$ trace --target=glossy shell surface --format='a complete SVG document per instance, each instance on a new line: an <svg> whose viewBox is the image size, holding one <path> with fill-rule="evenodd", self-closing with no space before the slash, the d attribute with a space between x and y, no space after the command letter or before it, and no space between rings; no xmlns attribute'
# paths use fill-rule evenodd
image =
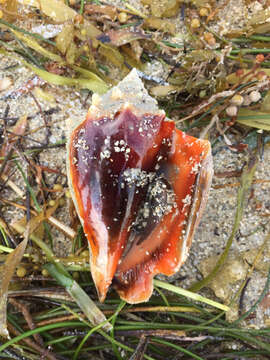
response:
<svg viewBox="0 0 270 360"><path fill-rule="evenodd" d="M195 229L199 222L207 198L212 176L212 161L210 145L208 141L192 137L175 128L175 123L166 118L164 112L159 110L155 101L148 94L134 69L124 80L102 97L93 94L92 104L84 121L79 124L69 123L68 157L67 162L69 182L74 203L89 242L91 271L101 302L105 299L108 290L111 284L123 299L130 303L137 303L149 300L153 290L153 276L159 273L171 275L178 271L186 258Z"/></svg>

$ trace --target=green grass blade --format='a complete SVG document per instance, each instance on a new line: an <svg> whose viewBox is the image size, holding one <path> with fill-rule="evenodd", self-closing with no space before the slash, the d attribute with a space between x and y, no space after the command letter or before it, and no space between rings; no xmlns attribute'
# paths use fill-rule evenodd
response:
<svg viewBox="0 0 270 360"><path fill-rule="evenodd" d="M57 269L57 268L54 264L50 263L45 265L45 269L49 272L51 276L57 280L61 285L65 287L66 290L75 301L79 307L83 312L90 322L95 326L102 324L103 328L107 331L111 330L112 326L108 323L106 318L104 315L90 298L74 279L68 277Z"/></svg>
<svg viewBox="0 0 270 360"><path fill-rule="evenodd" d="M156 286L186 297L190 298L196 301L200 301L224 311L228 311L229 307L227 306L214 301L206 298L200 295L168 283L158 280L154 279L154 285Z"/></svg>

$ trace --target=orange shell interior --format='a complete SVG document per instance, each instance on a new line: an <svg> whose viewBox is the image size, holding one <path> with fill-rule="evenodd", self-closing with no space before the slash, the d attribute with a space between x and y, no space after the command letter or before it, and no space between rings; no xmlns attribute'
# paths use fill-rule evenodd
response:
<svg viewBox="0 0 270 360"><path fill-rule="evenodd" d="M104 117L94 121L90 115L73 131L69 149L70 175L76 206L88 240L91 252L90 263L92 275L101 301L103 301L111 284L123 299L130 303L138 303L148 300L153 290L153 277L159 273L171 275L178 271L184 260L191 240L188 241L187 225L190 220L191 210L195 192L197 178L200 174L203 161L211 152L209 141L195 138L184 133L176 128L173 122L165 120L164 115L146 114L137 117L132 108L125 108L111 117Z"/></svg>

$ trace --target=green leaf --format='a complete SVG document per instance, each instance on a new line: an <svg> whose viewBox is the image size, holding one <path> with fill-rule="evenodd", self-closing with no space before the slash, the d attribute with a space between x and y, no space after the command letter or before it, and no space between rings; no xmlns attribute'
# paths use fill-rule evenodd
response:
<svg viewBox="0 0 270 360"><path fill-rule="evenodd" d="M255 128L269 131L270 129L270 113L268 112L263 112L255 111L247 109L240 109L238 113L237 119L236 121L241 124L244 125Z"/></svg>
<svg viewBox="0 0 270 360"><path fill-rule="evenodd" d="M90 298L75 280L67 276L61 272L59 270L53 263L49 263L44 266L46 270L50 273L51 276L57 280L59 284L63 286L69 294L75 301L80 308L91 323L95 326L99 325L104 323L103 328L107 331L111 330L112 327L110 323L108 323L106 318L104 315Z"/></svg>
<svg viewBox="0 0 270 360"><path fill-rule="evenodd" d="M154 279L154 285L161 288L171 291L175 293L192 299L198 301L200 301L224 311L227 311L231 309L227 306L219 303L195 293L181 288L171 284L158 280Z"/></svg>
<svg viewBox="0 0 270 360"><path fill-rule="evenodd" d="M36 52L49 59L53 61L57 62L61 64L64 63L63 59L58 55L48 50L43 47L35 40L34 39L19 32L14 30L11 30L16 37L22 41L29 47L36 51Z"/></svg>
<svg viewBox="0 0 270 360"><path fill-rule="evenodd" d="M51 84L58 85L62 85L75 86L83 89L87 89L96 93L101 94L108 92L108 87L105 82L96 76L95 78L93 75L92 79L86 78L71 78L58 75L51 73L36 67L30 64L24 60L20 60L24 65L28 67L39 76L46 81ZM90 73L90 71L87 72Z"/></svg>

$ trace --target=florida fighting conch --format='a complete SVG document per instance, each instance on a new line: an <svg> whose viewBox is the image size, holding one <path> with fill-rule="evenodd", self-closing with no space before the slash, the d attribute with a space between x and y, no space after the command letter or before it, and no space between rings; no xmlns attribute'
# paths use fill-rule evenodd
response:
<svg viewBox="0 0 270 360"><path fill-rule="evenodd" d="M212 176L212 160L210 143L206 140L198 139L188 135L177 129L174 122L166 118L164 111L158 109L156 100L149 96L135 69L115 87L102 96L93 95L92 104L84 121L78 123L71 119L68 125L68 146L67 170L72 197L90 247L90 267L100 301L104 301L110 285L114 287L122 299L130 303L137 303L149 300L153 290L153 277L157 274L171 275L177 272L186 259L194 233L205 207Z"/></svg>

